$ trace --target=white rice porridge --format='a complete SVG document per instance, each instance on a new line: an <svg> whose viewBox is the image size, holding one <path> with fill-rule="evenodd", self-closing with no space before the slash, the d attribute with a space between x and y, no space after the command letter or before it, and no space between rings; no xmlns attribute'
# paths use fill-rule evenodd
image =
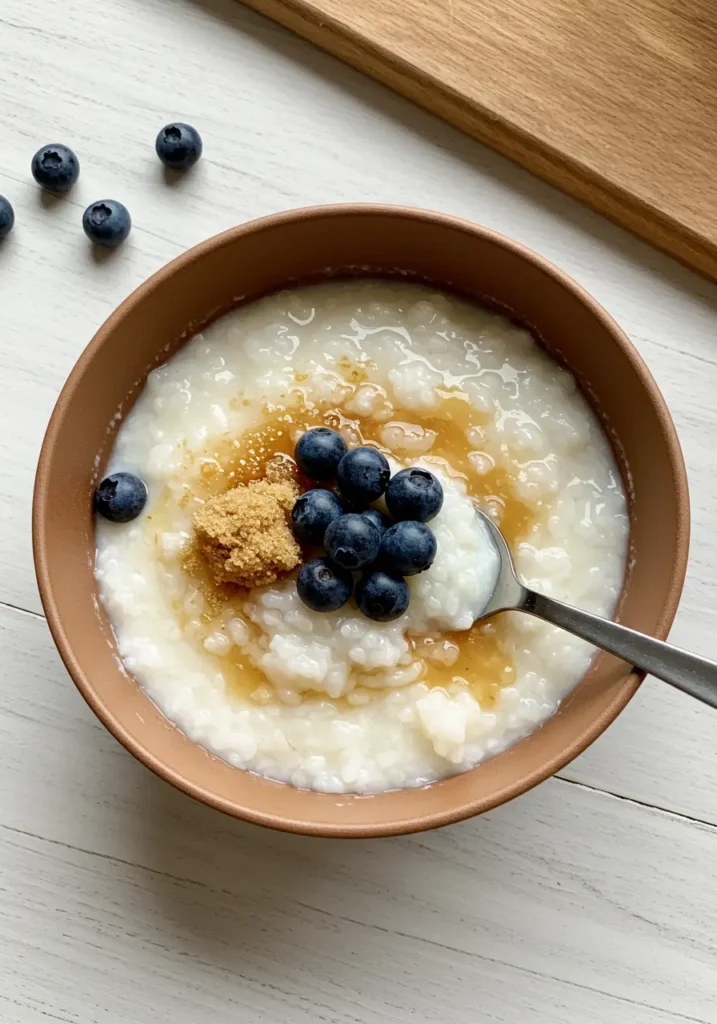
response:
<svg viewBox="0 0 717 1024"><path fill-rule="evenodd" d="M498 559L473 511L472 498L503 528L523 578L536 589L606 616L612 615L622 585L628 538L627 502L607 439L571 375L553 361L523 328L463 300L413 284L359 280L317 285L271 296L223 316L149 377L144 391L119 431L108 471L129 470L147 481L150 498L141 516L125 526L97 520L96 576L124 664L168 717L189 737L234 766L301 787L339 793L419 786L471 768L527 735L552 714L590 664L594 649L557 629L515 612L473 625L492 589ZM224 595L218 602L183 569L182 556L192 536L192 514L206 498L257 474L274 451L290 452L305 427L326 423L340 430L350 445L365 442L384 449L394 468L423 464L442 480L444 505L432 523L439 549L431 569L409 579L411 602L402 618L384 623L368 620L352 603L325 615L306 608L297 595L295 574L269 586Z"/></svg>

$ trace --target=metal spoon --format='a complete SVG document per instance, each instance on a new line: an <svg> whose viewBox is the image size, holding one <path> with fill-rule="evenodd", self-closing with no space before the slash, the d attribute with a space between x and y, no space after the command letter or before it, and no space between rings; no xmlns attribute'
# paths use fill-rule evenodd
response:
<svg viewBox="0 0 717 1024"><path fill-rule="evenodd" d="M664 642L531 590L520 581L516 573L511 554L503 535L488 516L476 508L477 514L487 527L500 559L498 578L492 595L479 618L485 618L501 611L512 610L522 611L547 621L613 654L635 667L664 681L717 709L717 663L689 653Z"/></svg>

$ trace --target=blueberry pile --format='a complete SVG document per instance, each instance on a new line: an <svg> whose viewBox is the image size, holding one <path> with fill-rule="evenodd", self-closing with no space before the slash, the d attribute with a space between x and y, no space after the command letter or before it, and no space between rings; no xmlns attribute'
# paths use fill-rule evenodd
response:
<svg viewBox="0 0 717 1024"><path fill-rule="evenodd" d="M353 593L361 613L376 621L390 621L403 615L409 604L409 589L404 577L422 572L432 565L437 549L435 536L426 523L437 515L443 504L443 490L437 478L427 470L415 467L399 471L392 477L387 459L378 450L362 446L349 450L340 434L322 426L303 433L296 446L295 455L299 471L319 484L336 480L337 491L321 486L306 491L297 499L292 512L292 526L297 539L307 544L323 546L326 555L312 559L298 572L297 589L302 602L314 611L331 612L347 603ZM392 520L370 504L383 496ZM354 586L354 572L360 574Z"/></svg>
<svg viewBox="0 0 717 1024"><path fill-rule="evenodd" d="M31 161L31 174L42 189L55 194L67 193L77 182L80 172L80 162L73 150L62 144L49 144L39 149ZM82 226L88 238L95 244L113 249L122 243L130 233L131 221L129 211L122 203L109 199L92 203L83 213ZM156 138L155 149L159 159L165 167L175 171L184 171L194 165L202 154L202 140L195 128L180 121L163 126ZM6 197L0 195L0 240L8 235L14 226L15 216L12 205Z"/></svg>

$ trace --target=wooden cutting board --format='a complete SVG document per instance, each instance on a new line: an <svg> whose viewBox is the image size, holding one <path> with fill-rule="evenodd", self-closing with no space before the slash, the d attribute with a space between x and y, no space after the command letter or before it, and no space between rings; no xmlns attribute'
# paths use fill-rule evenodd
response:
<svg viewBox="0 0 717 1024"><path fill-rule="evenodd" d="M251 6L412 99L709 276L717 280L717 0L243 0Z"/></svg>

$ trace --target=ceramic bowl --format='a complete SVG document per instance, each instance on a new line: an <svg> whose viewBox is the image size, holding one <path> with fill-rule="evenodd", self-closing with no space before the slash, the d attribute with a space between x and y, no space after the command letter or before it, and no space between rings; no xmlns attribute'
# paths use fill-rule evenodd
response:
<svg viewBox="0 0 717 1024"><path fill-rule="evenodd" d="M92 493L105 465L120 418L129 410L148 373L200 327L233 306L284 287L339 275L399 275L454 290L497 307L534 331L549 351L573 371L611 440L629 496L631 523L629 566L619 609L620 622L664 639L675 614L686 568L689 526L687 483L675 428L657 386L630 341L598 303L564 273L518 243L480 227L439 214L391 207L342 206L299 210L259 220L215 236L179 257L138 288L109 318L79 359L60 395L42 447L35 487L33 525L36 571L45 612L61 656L85 700L119 741L154 772L189 794L235 817L290 831L323 836L371 836L405 833L442 825L486 811L517 796L559 770L601 734L634 695L642 676L614 658L601 655L552 719L514 747L466 773L426 787L367 796L336 796L291 788L231 767L193 743L171 724L120 665L110 626L99 603L93 571L94 545Z"/></svg>

